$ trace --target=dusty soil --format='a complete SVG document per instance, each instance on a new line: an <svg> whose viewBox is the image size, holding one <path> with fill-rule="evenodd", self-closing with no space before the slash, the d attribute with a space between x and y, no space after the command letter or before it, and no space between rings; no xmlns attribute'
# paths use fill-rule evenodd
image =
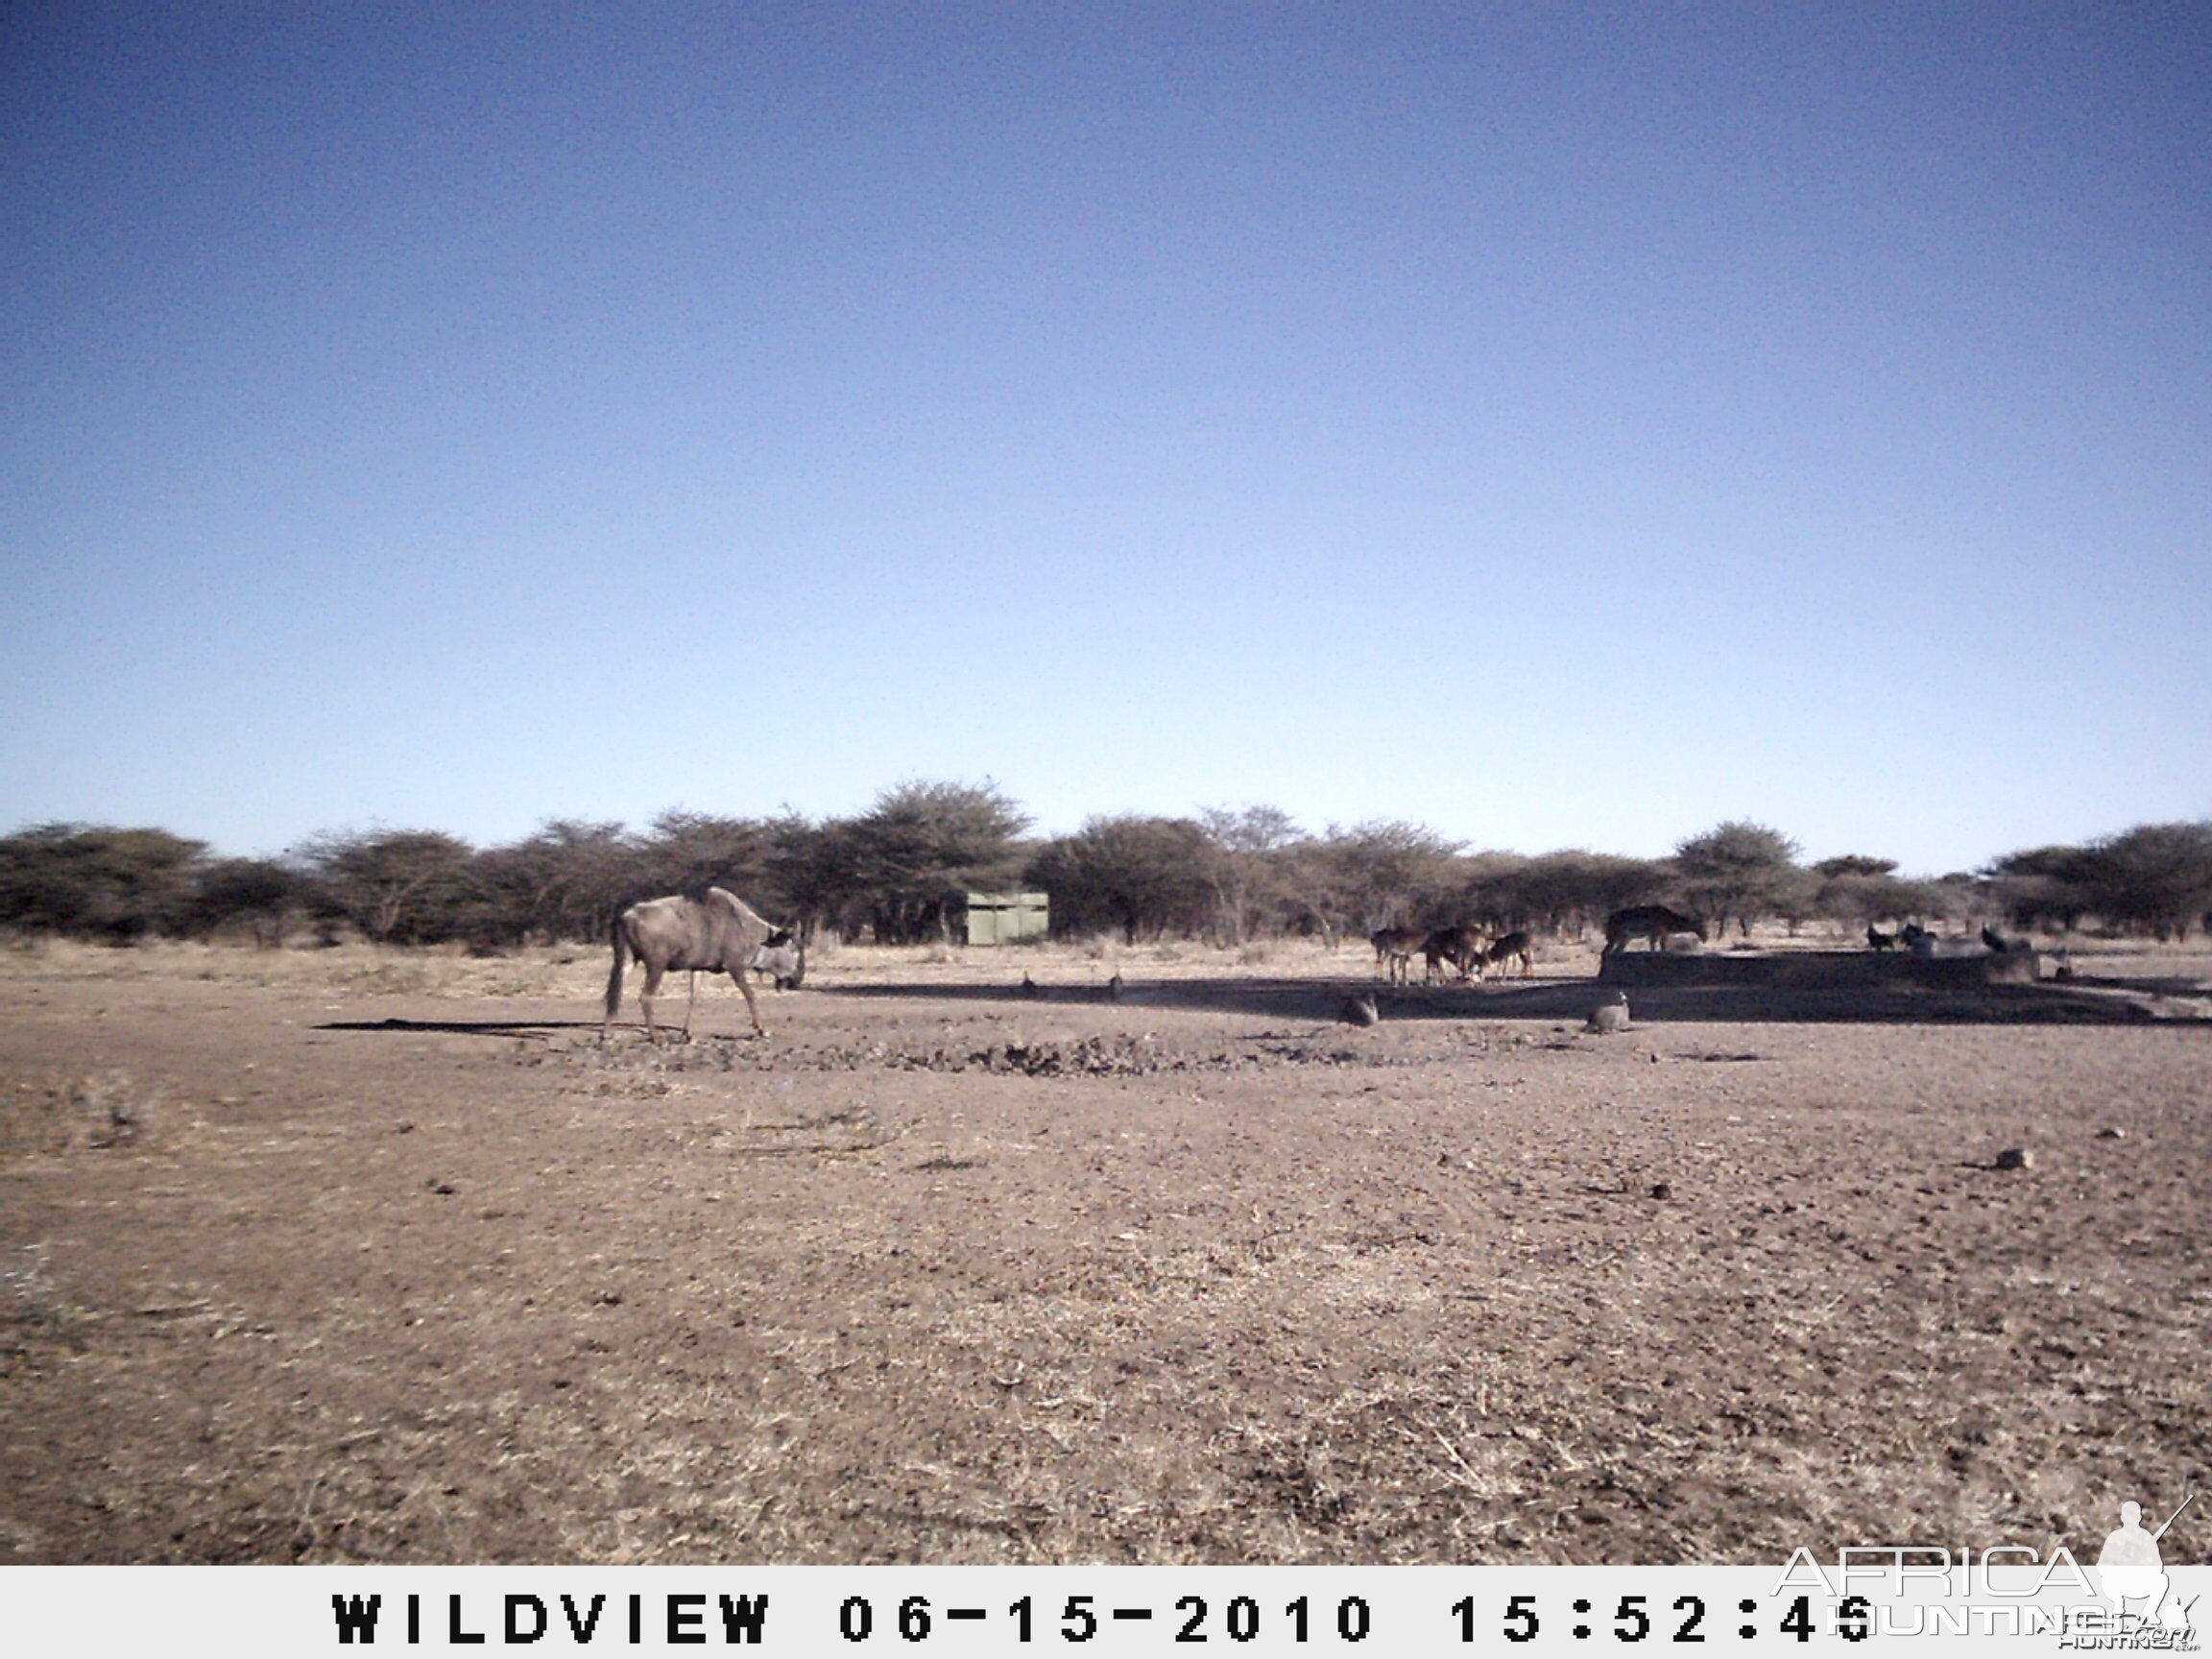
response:
<svg viewBox="0 0 2212 1659"><path fill-rule="evenodd" d="M848 952L813 962L805 990L762 998L774 1035L751 1039L730 985L703 989L693 1043L650 1048L634 1023L598 1042L596 952L484 963L413 955L51 947L0 958L0 1561L1779 1561L1792 1548L1911 1540L2094 1549L2125 1497L2160 1515L2212 1481L2212 1038L2201 956L2081 956L2076 983L1871 1003L1834 994L1639 992L1627 1033L1586 1035L1594 958L1548 946L1531 985L1384 993L1372 1029L1335 1018L1374 971L1361 951ZM2211 1559L2212 1527L2179 1527L2168 1561Z"/></svg>

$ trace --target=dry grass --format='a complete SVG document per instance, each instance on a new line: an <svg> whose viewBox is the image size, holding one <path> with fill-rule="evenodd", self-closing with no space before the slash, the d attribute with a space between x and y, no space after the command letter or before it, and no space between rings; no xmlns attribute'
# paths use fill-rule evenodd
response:
<svg viewBox="0 0 2212 1659"><path fill-rule="evenodd" d="M156 1129L174 1127L174 1116L157 1094L136 1085L126 1071L115 1070L93 1075L0 1080L0 1158L36 1152L57 1153L82 1149L105 1150L147 1147L156 1140Z"/></svg>
<svg viewBox="0 0 2212 1659"><path fill-rule="evenodd" d="M40 981L159 984L183 979L221 985L349 997L529 998L589 994L603 987L608 966L604 951L585 947L532 948L508 956L474 958L461 950L403 950L360 944L262 950L231 944L161 941L120 949L65 940L43 940L0 953L0 983Z"/></svg>
<svg viewBox="0 0 2212 1659"><path fill-rule="evenodd" d="M19 938L0 953L0 981L168 981L183 977L213 983L352 996L422 996L450 998L595 997L604 989L608 959L603 946L582 944L524 948L493 957L476 957L456 947L413 951L361 944L261 950L236 944L157 941L122 949L65 940ZM1192 940L1124 945L1117 935L994 949L943 944L884 948L819 941L808 954L809 982L950 984L1020 979L1025 971L1039 981L1102 985L1111 975L1169 981L1258 975L1284 978L1374 977L1374 952L1364 941L1269 940L1218 948ZM2073 936L2064 942L2065 957L2080 975L2166 983L2212 994L2212 939L2175 944ZM1539 977L1586 977L1595 971L1599 940L1539 940ZM1748 945L1764 950L1857 949L1858 938L1813 926L1794 934L1770 926L1755 931ZM1735 951L1746 943L1733 936L1712 949ZM2048 963L2058 960L2048 942L2042 942Z"/></svg>
<svg viewBox="0 0 2212 1659"><path fill-rule="evenodd" d="M1759 1560L1911 1530L1963 1540L2094 1547L2117 1497L2212 1485L2211 1280L2200 1161L2212 1102L2200 1028L1661 1024L1602 1041L1408 992L1367 1032L1204 998L1107 1003L1102 985L1326 980L1325 1010L1375 972L1366 945L1242 952L1195 947L816 952L805 993L762 998L777 1038L746 1037L734 992L702 993L698 1042L597 1041L598 952L535 952L508 961L372 952L55 949L0 959L0 1560L1148 1561ZM2123 960L2185 983L2187 956L2142 951ZM2032 1170L1993 1171L1990 1152L2033 1144ZM1022 973L1068 997L1022 999Z"/></svg>

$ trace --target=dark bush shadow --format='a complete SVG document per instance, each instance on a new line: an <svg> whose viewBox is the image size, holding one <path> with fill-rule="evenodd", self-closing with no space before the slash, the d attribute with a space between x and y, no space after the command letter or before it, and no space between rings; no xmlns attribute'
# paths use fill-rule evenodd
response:
<svg viewBox="0 0 2212 1659"><path fill-rule="evenodd" d="M1331 1022L1341 1016L1348 996L1373 995L1383 1022L1406 1021L1523 1020L1581 1022L1614 990L1592 976L1499 985L1395 988L1358 978L1129 980L1116 998L1097 984L1022 988L994 983L827 986L813 994L859 999L970 1002L1010 1007L1071 1005L1166 1008ZM2212 1021L2161 1018L2137 998L2093 987L2048 983L1952 987L1865 986L1831 990L1738 984L1643 986L1626 989L1634 1022L1817 1023L2201 1024L2212 1028Z"/></svg>

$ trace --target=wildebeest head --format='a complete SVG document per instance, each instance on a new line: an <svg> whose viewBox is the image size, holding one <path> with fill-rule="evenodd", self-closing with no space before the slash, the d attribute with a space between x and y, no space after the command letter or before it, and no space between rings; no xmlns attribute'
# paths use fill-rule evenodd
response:
<svg viewBox="0 0 2212 1659"><path fill-rule="evenodd" d="M758 950L755 963L757 969L770 974L778 990L795 989L803 983L805 969L804 949L793 930L781 927L773 932Z"/></svg>

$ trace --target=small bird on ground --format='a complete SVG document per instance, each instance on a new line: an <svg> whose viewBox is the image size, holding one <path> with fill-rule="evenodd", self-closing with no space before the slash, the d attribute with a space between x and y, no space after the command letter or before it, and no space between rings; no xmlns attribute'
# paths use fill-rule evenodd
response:
<svg viewBox="0 0 2212 1659"><path fill-rule="evenodd" d="M1630 1024L1629 1007L1624 993L1616 990L1609 999L1593 1010L1585 1026L1586 1031L1597 1034L1610 1034L1627 1030Z"/></svg>

